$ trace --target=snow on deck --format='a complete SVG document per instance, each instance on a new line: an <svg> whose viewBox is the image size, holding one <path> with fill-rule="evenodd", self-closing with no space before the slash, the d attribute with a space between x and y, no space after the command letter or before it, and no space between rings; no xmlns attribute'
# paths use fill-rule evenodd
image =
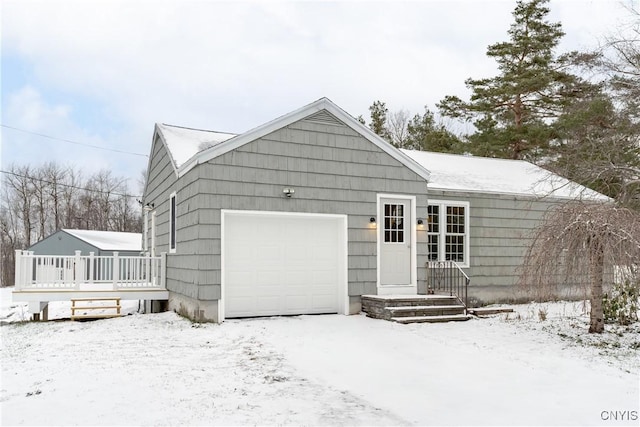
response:
<svg viewBox="0 0 640 427"><path fill-rule="evenodd" d="M162 135L177 168L184 164L188 160L200 151L213 146L237 136L234 134L228 133L194 129L165 124L156 124L157 128Z"/></svg>
<svg viewBox="0 0 640 427"><path fill-rule="evenodd" d="M431 172L431 178L427 188L446 190L513 194L540 197L550 196L564 198L575 198L579 197L596 200L609 200L606 196L543 169L526 161L478 157L409 150L402 149L404 153Z"/></svg>
<svg viewBox="0 0 640 427"><path fill-rule="evenodd" d="M142 251L142 233L118 232L71 229L63 229L63 231L96 247L102 250L115 251Z"/></svg>

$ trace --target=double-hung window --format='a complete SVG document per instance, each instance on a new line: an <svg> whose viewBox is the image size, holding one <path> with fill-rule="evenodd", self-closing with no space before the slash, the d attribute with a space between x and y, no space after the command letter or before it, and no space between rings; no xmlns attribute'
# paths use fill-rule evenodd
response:
<svg viewBox="0 0 640 427"><path fill-rule="evenodd" d="M457 263L461 266L469 266L469 202L429 200L427 215L428 257L429 261L453 261Z"/></svg>
<svg viewBox="0 0 640 427"><path fill-rule="evenodd" d="M169 252L173 254L176 250L176 194L175 192L170 195L169 200Z"/></svg>

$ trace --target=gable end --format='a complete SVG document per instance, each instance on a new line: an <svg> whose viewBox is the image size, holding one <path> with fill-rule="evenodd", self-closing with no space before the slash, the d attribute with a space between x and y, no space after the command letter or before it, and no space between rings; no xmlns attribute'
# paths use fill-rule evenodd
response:
<svg viewBox="0 0 640 427"><path fill-rule="evenodd" d="M324 124L339 125L344 125L344 123L339 120L329 112L325 110L320 111L311 115L302 120L306 122L312 122Z"/></svg>

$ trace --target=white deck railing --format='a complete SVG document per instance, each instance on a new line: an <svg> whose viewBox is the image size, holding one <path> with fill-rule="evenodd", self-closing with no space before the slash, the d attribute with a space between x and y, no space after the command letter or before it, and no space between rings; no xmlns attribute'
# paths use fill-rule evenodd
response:
<svg viewBox="0 0 640 427"><path fill-rule="evenodd" d="M15 290L69 290L98 291L147 288L165 289L165 276L166 254L157 257L147 256L130 256L122 257L116 252L111 256L95 256L93 252L86 256L82 256L79 250L74 256L36 255L32 252L17 250L15 258Z"/></svg>

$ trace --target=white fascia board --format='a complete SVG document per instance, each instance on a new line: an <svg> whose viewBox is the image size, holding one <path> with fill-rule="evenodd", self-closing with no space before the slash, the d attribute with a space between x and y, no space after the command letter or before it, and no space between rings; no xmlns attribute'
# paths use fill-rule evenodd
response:
<svg viewBox="0 0 640 427"><path fill-rule="evenodd" d="M166 151L168 152L168 147L161 136L159 130L158 125L159 124L155 123L154 128L151 147L148 158L147 166L146 170L145 183L142 196L143 201L147 193L149 182L149 175L151 170L152 160L156 142L157 139L161 139L163 142ZM170 153L169 153L169 157L171 160L174 171L177 177L177 172L174 161Z"/></svg>
<svg viewBox="0 0 640 427"><path fill-rule="evenodd" d="M425 168L381 138L332 102L327 98L323 98L264 124L247 132L201 152L187 161L177 169L177 176L181 177L196 165L208 161L258 139L268 134L322 110L326 110L368 140L427 181L430 177L430 172Z"/></svg>
<svg viewBox="0 0 640 427"><path fill-rule="evenodd" d="M163 134L160 130L160 129L157 122L155 125L155 134L159 136L159 138L163 145L171 161L171 164L176 174L176 177L179 177L179 168L177 167L177 163L167 143Z"/></svg>
<svg viewBox="0 0 640 427"><path fill-rule="evenodd" d="M191 169L198 164L204 163L219 156L236 149L246 144L284 127L307 116L323 109L322 102L324 98L313 103L257 127L243 134L239 135L213 147L208 148L190 159L178 168L178 177L182 176Z"/></svg>
<svg viewBox="0 0 640 427"><path fill-rule="evenodd" d="M513 197L517 199L544 201L580 201L604 203L611 203L615 200L599 193L597 195L580 193L574 197L572 196L562 196L558 195L553 192L536 194L531 193L488 190L484 190L457 188L450 188L427 185L427 191L439 191L448 193L467 194L476 194L487 195L506 196Z"/></svg>

